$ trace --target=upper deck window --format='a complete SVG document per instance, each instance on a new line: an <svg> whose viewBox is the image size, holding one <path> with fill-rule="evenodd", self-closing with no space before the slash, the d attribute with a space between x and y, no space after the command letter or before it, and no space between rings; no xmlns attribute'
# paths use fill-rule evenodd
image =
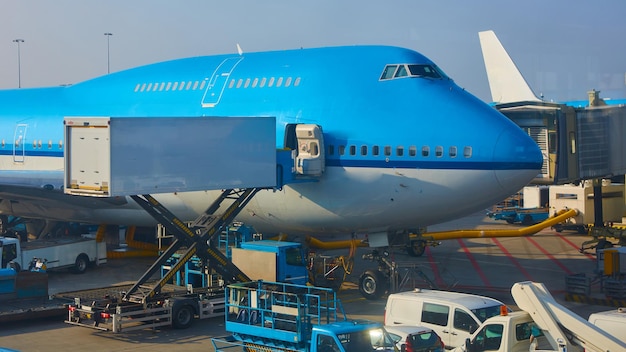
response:
<svg viewBox="0 0 626 352"><path fill-rule="evenodd" d="M436 66L428 64L390 64L386 65L381 75L380 80L385 80L406 77L425 77L433 79L438 79L447 78L447 76Z"/></svg>

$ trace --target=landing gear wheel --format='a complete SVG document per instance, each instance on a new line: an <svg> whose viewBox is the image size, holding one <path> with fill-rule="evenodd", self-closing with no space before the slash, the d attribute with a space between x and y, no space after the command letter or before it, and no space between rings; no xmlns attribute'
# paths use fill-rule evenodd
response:
<svg viewBox="0 0 626 352"><path fill-rule="evenodd" d="M359 281L359 292L367 299L374 300L379 299L383 295L386 290L387 281L381 272L372 270L367 270L360 276Z"/></svg>
<svg viewBox="0 0 626 352"><path fill-rule="evenodd" d="M175 307L172 316L172 324L174 328L181 329L185 329L191 326L193 322L194 317L194 313L192 307L188 305L183 305L178 307Z"/></svg>
<svg viewBox="0 0 626 352"><path fill-rule="evenodd" d="M80 254L76 259L74 266L74 272L79 274L83 274L86 270L88 266L89 262L89 258L84 254Z"/></svg>
<svg viewBox="0 0 626 352"><path fill-rule="evenodd" d="M426 246L426 242L422 240L417 240L415 241L411 241L410 245L408 248L408 254L411 256L415 257L419 257L423 255L425 251Z"/></svg>

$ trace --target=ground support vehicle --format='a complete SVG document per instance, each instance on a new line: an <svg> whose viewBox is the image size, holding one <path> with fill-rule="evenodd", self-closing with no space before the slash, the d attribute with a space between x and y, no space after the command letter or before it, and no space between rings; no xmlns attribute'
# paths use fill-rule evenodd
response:
<svg viewBox="0 0 626 352"><path fill-rule="evenodd" d="M20 242L17 238L9 237L0 237L0 250L1 268L13 267L16 271L30 269L29 265L35 259L39 259L44 261L48 269L63 268L73 268L76 272L81 273L85 272L89 264L101 265L107 262L106 242L99 242L94 238L89 238L84 236L79 238L48 240L38 240L27 242Z"/></svg>
<svg viewBox="0 0 626 352"><path fill-rule="evenodd" d="M67 310L66 305L70 301L60 298L48 296L48 274L43 271L23 271L17 272L12 269L0 269L0 323L57 316L62 316Z"/></svg>
<svg viewBox="0 0 626 352"><path fill-rule="evenodd" d="M521 311L501 314L488 319L468 338L463 346L457 347L454 351L467 351L471 352L486 351L499 351L506 352L528 351L531 347L531 336L537 340L537 350L561 352L570 351L626 351L626 343L613 336L607 332L585 320L561 305L554 299L543 284L531 282L521 282L513 285L511 292L514 299Z"/></svg>
<svg viewBox="0 0 626 352"><path fill-rule="evenodd" d="M211 245L212 239L222 226L228 224L257 192L257 187L241 190L224 190L219 198L189 226L177 218L151 195L130 196L158 221L168 227L176 239L134 285L119 297L108 297L98 300L89 300L86 305L79 297L68 308L68 318L65 323L115 332L128 331L170 325L177 328L185 328L191 325L195 317L202 319L216 316L223 313L223 284L228 283L249 281L250 279L215 247ZM195 254L203 262L201 271L206 275L207 287L198 288L169 285L172 280L188 263ZM167 273L154 283L148 280L167 263L172 264ZM233 200L222 216L214 216L213 214L227 198ZM174 263L170 263L177 250L183 251Z"/></svg>
<svg viewBox="0 0 626 352"><path fill-rule="evenodd" d="M546 220L549 216L550 209L548 207L536 208L527 208L513 207L511 208L503 208L496 211L487 213L488 216L496 220L503 220L510 224L519 223L526 226L535 224Z"/></svg>
<svg viewBox="0 0 626 352"><path fill-rule="evenodd" d="M254 281L229 285L226 290L226 301L225 326L229 336L212 339L215 351L277 351L330 352L394 351L394 343L381 324L363 320L348 320L336 295L332 289L301 285L259 281Z"/></svg>

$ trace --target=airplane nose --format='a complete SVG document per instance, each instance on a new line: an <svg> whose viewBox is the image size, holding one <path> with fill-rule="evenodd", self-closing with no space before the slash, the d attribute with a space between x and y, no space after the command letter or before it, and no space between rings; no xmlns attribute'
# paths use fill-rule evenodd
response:
<svg viewBox="0 0 626 352"><path fill-rule="evenodd" d="M543 156L536 142L523 131L516 126L512 125L501 132L496 143L493 158L494 162L500 165L495 171L495 175L502 188L515 192L525 186L540 173L543 161Z"/></svg>

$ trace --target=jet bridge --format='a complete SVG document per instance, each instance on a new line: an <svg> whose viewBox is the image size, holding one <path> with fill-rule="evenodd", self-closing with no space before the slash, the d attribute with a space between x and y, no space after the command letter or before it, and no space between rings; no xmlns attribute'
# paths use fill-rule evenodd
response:
<svg viewBox="0 0 626 352"><path fill-rule="evenodd" d="M160 223L165 225L177 237L170 246L123 297L125 301L143 303L158 296L164 286L184 265L194 255L200 257L228 283L249 281L248 277L220 252L211 240L221 227L231 222L259 190L277 188L293 180L293 157L291 151L276 151L275 118L261 117L120 118L110 117L66 117L65 122L65 193L78 196L111 197L129 196ZM150 195L156 193L198 191L222 188L221 195L189 227ZM172 268L156 285L147 286L146 283L174 253L183 248L187 248ZM214 214L227 199L232 202L221 215Z"/></svg>

